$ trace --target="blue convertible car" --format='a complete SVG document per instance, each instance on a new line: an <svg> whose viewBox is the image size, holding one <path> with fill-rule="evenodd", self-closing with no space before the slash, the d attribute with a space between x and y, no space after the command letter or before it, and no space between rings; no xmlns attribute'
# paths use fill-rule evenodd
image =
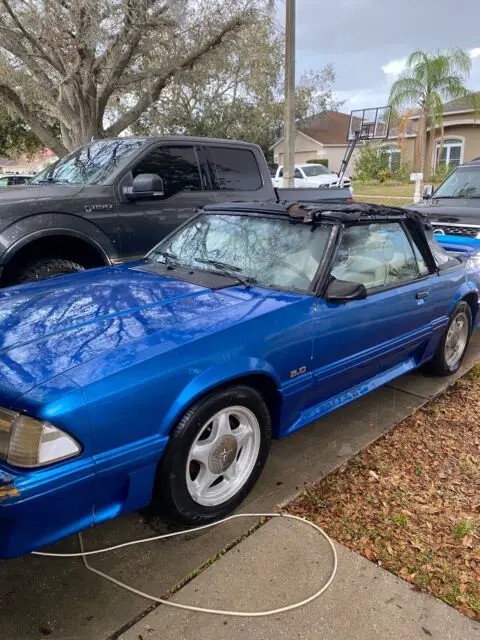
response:
<svg viewBox="0 0 480 640"><path fill-rule="evenodd" d="M415 212L367 205L332 205L326 210L284 205L237 204L207 207L162 242L143 261L94 270L3 290L0 294L0 557L19 555L117 515L152 503L168 517L187 524L206 523L225 515L239 504L259 477L269 452L271 437L284 437L336 408L417 367L428 365L435 374L450 374L459 368L478 315L479 262L474 251L446 252L437 241L427 220Z"/></svg>

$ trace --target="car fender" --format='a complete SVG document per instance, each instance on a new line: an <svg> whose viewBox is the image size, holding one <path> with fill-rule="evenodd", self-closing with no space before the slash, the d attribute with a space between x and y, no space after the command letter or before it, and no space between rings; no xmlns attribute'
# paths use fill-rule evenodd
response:
<svg viewBox="0 0 480 640"><path fill-rule="evenodd" d="M200 398L216 388L243 377L257 374L269 378L280 390L281 382L274 368L266 361L251 357L241 357L234 360L220 363L210 367L192 379L177 397L164 417L161 428L161 433L169 433L174 426L189 407Z"/></svg>
<svg viewBox="0 0 480 640"><path fill-rule="evenodd" d="M22 218L1 231L0 236L0 264L6 264L16 252L31 242L40 238L58 235L68 235L87 242L103 256L107 264L111 263L111 258L118 256L118 251L106 234L93 223L78 216L62 213L41 213Z"/></svg>
<svg viewBox="0 0 480 640"><path fill-rule="evenodd" d="M458 303L473 293L475 294L478 301L479 297L479 291L478 287L475 283L470 280L465 280L461 285L457 291L447 310L447 315L450 316L453 311Z"/></svg>

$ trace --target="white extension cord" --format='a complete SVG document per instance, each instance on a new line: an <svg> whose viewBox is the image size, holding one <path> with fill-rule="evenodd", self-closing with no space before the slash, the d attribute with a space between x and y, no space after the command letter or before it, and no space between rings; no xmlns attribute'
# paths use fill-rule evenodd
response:
<svg viewBox="0 0 480 640"><path fill-rule="evenodd" d="M226 616L249 617L262 617L274 615L299 608L315 600L329 588L336 574L338 562L335 546L327 534L316 524L304 518L290 514L276 513L249 513L245 514L236 514L209 524L190 529L127 542L105 548L89 551L84 551L83 540L81 533L78 534L80 543L81 553L61 553L33 552L34 555L49 557L59 557L68 558L81 557L87 569L122 588L151 601L168 606L190 611ZM189 534L222 524L234 519L247 517L268 518L280 517L299 521L310 526L323 536L330 546L333 556L333 566L331 574L326 583L312 595L301 601L271 610L250 612L213 609L178 603L151 595L124 583L109 575L91 566L87 560L87 556L99 554L138 544L142 544L172 537Z"/></svg>

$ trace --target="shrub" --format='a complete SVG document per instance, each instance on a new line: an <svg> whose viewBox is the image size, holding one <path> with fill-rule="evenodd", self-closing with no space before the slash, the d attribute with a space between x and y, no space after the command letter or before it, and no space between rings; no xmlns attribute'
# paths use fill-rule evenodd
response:
<svg viewBox="0 0 480 640"><path fill-rule="evenodd" d="M426 181L426 182L436 184L434 185L439 185L455 170L456 166L451 164L445 165L446 164L437 166L436 172L430 175Z"/></svg>
<svg viewBox="0 0 480 640"><path fill-rule="evenodd" d="M410 175L412 172L412 168L405 164L399 166L393 173L393 180L403 183L410 183Z"/></svg>
<svg viewBox="0 0 480 640"><path fill-rule="evenodd" d="M377 178L380 183L383 183L392 178L392 173L388 168L384 168L384 169L379 170L377 174Z"/></svg>
<svg viewBox="0 0 480 640"><path fill-rule="evenodd" d="M355 163L355 179L364 182L370 180L380 180L379 173L382 172L389 171L388 166L388 157L386 152L377 146L370 144L365 144L360 150L358 157ZM384 173L382 173L383 181L386 179Z"/></svg>

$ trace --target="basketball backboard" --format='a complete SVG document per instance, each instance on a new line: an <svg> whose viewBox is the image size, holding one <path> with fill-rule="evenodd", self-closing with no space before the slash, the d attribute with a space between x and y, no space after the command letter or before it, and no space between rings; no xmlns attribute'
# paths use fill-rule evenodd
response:
<svg viewBox="0 0 480 640"><path fill-rule="evenodd" d="M367 140L379 140L388 138L390 124L391 110L391 106L354 110L351 111L348 135L348 141L352 141L356 139Z"/></svg>

